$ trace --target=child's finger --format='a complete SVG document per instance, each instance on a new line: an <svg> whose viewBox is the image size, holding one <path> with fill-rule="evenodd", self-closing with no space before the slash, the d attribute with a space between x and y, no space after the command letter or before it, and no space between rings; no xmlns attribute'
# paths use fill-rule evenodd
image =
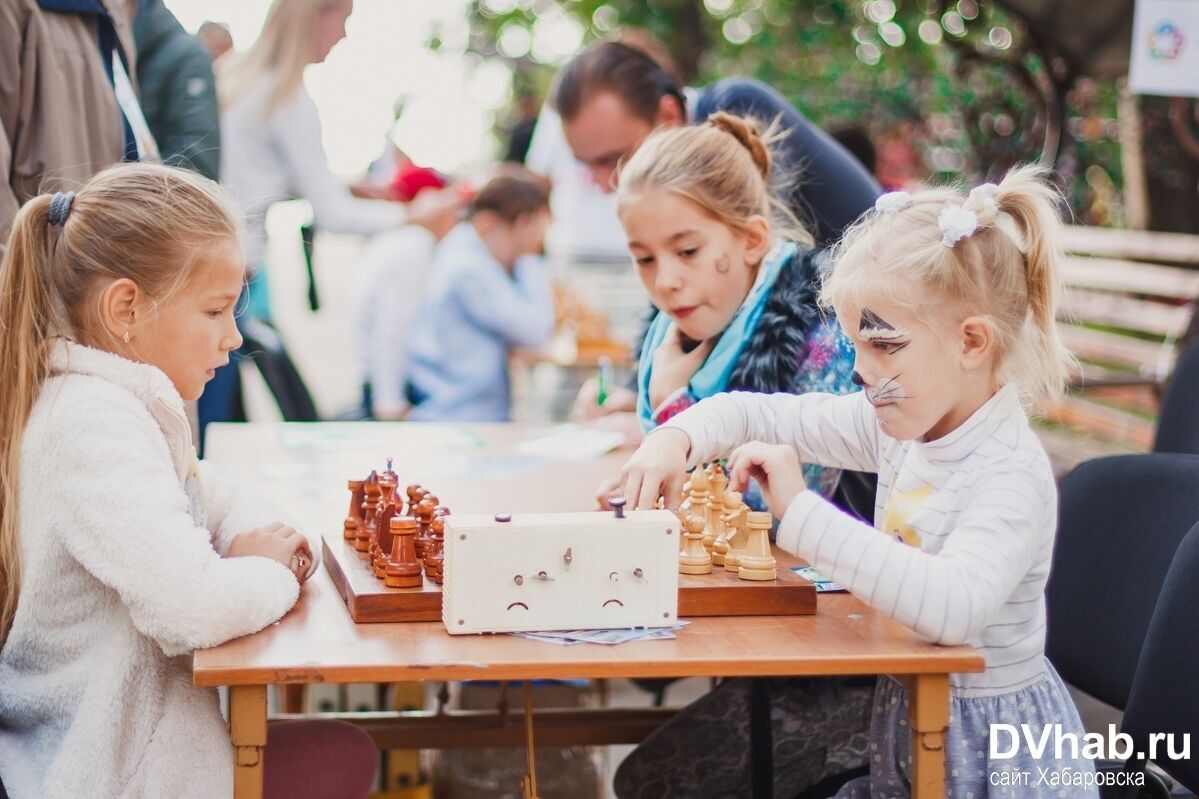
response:
<svg viewBox="0 0 1199 799"><path fill-rule="evenodd" d="M642 509L653 510L656 504L659 494L658 490L661 484L661 480L652 474L648 474L642 481L639 494L635 505L635 509Z"/></svg>
<svg viewBox="0 0 1199 799"><path fill-rule="evenodd" d="M663 497L665 501L665 508L669 510L677 510L680 503L680 498L684 481L682 475L674 475L667 480L664 488Z"/></svg>
<svg viewBox="0 0 1199 799"><path fill-rule="evenodd" d="M641 491L643 478L641 472L637 471L630 473L624 477L621 489L621 494L629 504L631 509L637 509L636 501Z"/></svg>
<svg viewBox="0 0 1199 799"><path fill-rule="evenodd" d="M733 490L744 491L748 479L751 464L746 455L746 447L742 446L733 452L728 461L728 466L730 477L730 485Z"/></svg>
<svg viewBox="0 0 1199 799"><path fill-rule="evenodd" d="M292 527L287 527L280 531L280 537L286 547L294 553L296 551L302 548L307 552L309 545L307 538Z"/></svg>

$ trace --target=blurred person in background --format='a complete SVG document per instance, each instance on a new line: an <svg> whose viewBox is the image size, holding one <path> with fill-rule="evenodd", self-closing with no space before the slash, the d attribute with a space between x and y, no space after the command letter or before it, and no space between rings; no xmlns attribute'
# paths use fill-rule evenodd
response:
<svg viewBox="0 0 1199 799"><path fill-rule="evenodd" d="M138 57L137 71L142 108L148 125L156 140L163 162L169 165L187 167L213 180L218 180L220 160L219 114L211 57L201 42L186 31L161 0L138 0L133 23L133 31Z"/></svg>
<svg viewBox="0 0 1199 799"><path fill-rule="evenodd" d="M144 118L134 89L135 51L127 5L119 0L5 0L0 6L0 171L6 178L0 185L0 252L19 207L40 193L74 189L104 168L120 161L158 160L157 147Z"/></svg>
<svg viewBox="0 0 1199 799"><path fill-rule="evenodd" d="M788 199L793 214L811 230L819 247L833 243L845 228L871 207L882 190L872 176L840 143L808 120L774 89L748 78L728 77L706 87L682 88L672 74L644 50L626 42L607 41L590 45L572 59L557 76L550 101L561 120L562 132L575 158L586 167L596 185L609 193L615 189L614 175L618 165L629 158L656 127L701 123L719 111L769 122L779 121L784 134L779 144L779 175L795 186Z"/></svg>

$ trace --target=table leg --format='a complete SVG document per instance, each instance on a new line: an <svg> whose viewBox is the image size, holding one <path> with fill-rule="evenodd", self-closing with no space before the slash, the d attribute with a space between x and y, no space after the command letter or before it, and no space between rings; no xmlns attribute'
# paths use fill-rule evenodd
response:
<svg viewBox="0 0 1199 799"><path fill-rule="evenodd" d="M263 760L267 737L267 689L265 685L246 686L231 686L230 691L230 736L234 749L234 799L263 799Z"/></svg>
<svg viewBox="0 0 1199 799"><path fill-rule="evenodd" d="M911 782L913 799L940 799L945 796L945 751L946 733L949 722L949 674L923 674L909 677L905 680L909 696L909 715L912 755Z"/></svg>

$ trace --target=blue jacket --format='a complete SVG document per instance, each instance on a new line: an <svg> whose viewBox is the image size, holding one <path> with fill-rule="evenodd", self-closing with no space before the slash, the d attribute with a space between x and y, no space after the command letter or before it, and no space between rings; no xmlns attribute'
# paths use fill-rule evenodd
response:
<svg viewBox="0 0 1199 799"><path fill-rule="evenodd" d="M700 89L692 117L699 123L719 111L753 117L767 126L778 117L784 134L773 147L776 159L772 170L774 181L786 189L779 195L787 197L792 211L813 235L818 246L828 246L835 242L846 228L872 206L882 192L878 183L853 155L822 129L814 125L779 93L763 83L748 78L732 77Z"/></svg>
<svg viewBox="0 0 1199 799"><path fill-rule="evenodd" d="M553 332L554 310L548 266L539 256L518 259L512 276L492 257L469 221L456 227L437 247L426 300L426 310L419 318L413 335L409 377L412 407L408 419L430 421L506 421L511 418L508 354L510 347L539 348L547 344Z"/></svg>

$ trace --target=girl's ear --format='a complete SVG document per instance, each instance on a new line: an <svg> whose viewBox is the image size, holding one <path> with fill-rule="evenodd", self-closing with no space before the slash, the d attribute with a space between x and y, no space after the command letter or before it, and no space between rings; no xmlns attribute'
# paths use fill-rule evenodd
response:
<svg viewBox="0 0 1199 799"><path fill-rule="evenodd" d="M769 249L770 243L770 225L767 219L760 215L755 215L746 220L746 226L744 234L746 242L746 259L748 265L756 265L761 262Z"/></svg>
<svg viewBox="0 0 1199 799"><path fill-rule="evenodd" d="M959 328L961 348L960 352L962 368L966 370L973 370L989 362L995 348L995 331L990 322L984 317L974 316L964 319Z"/></svg>
<svg viewBox="0 0 1199 799"><path fill-rule="evenodd" d="M121 278L110 283L102 292L99 299L98 310L102 327L109 335L118 340L123 340L127 333L131 335L138 322L146 315L142 305L144 298L135 282L127 278Z"/></svg>

